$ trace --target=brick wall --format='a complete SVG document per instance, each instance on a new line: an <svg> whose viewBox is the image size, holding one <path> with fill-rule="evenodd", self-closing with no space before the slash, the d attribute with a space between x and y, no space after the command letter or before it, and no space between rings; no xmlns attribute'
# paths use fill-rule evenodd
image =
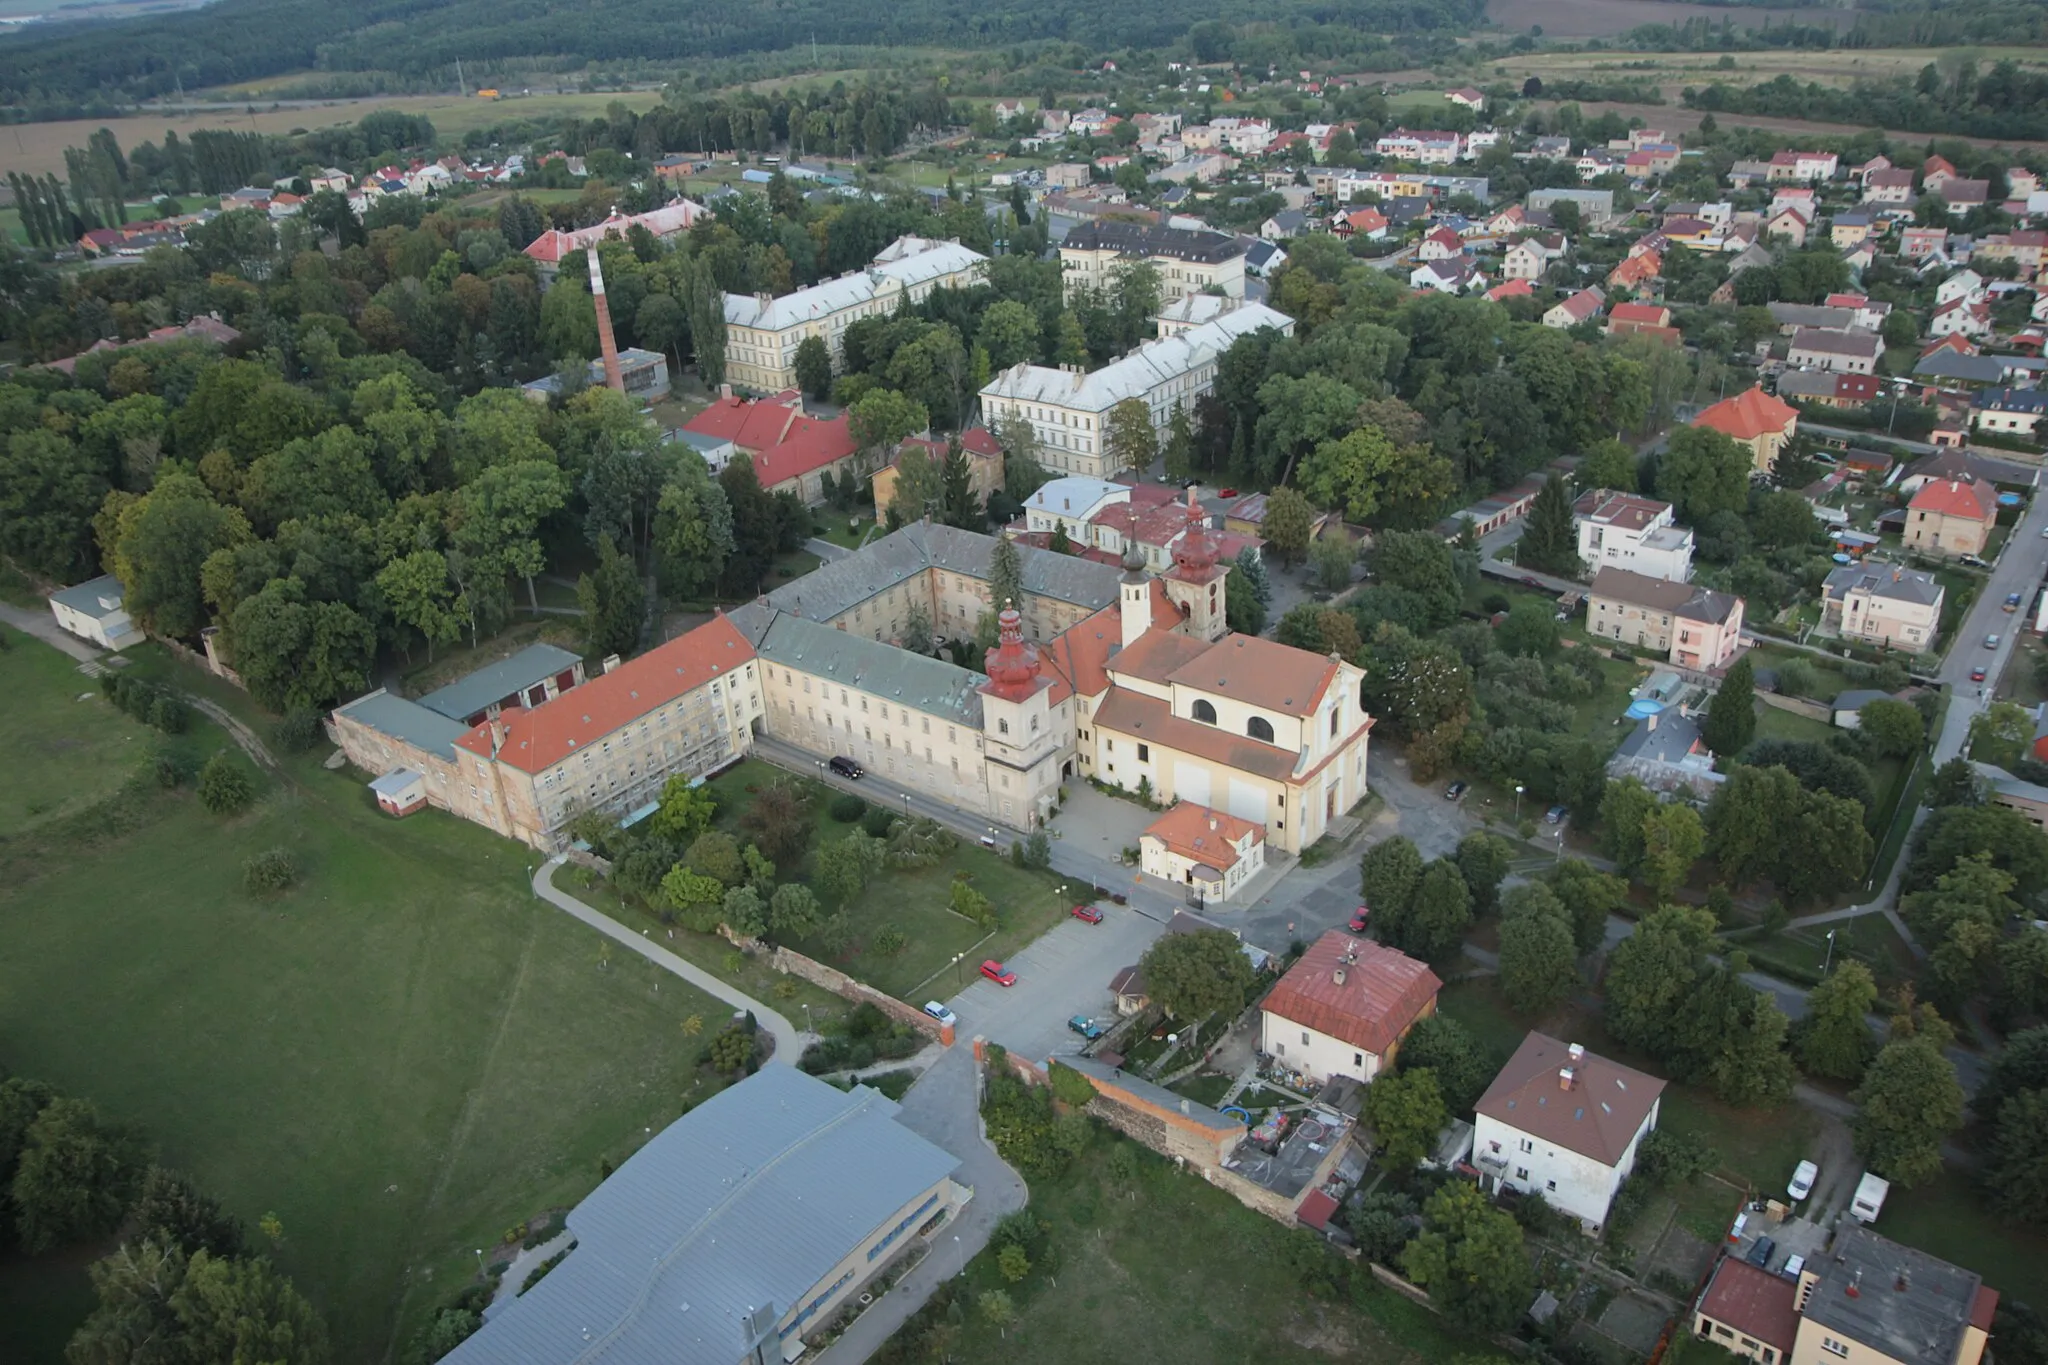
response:
<svg viewBox="0 0 2048 1365"><path fill-rule="evenodd" d="M856 1004L872 1004L895 1021L910 1025L934 1040L938 1040L941 1032L939 1023L919 1009L885 994L839 971L784 947L777 947L770 956L770 964L775 970L802 978Z"/></svg>

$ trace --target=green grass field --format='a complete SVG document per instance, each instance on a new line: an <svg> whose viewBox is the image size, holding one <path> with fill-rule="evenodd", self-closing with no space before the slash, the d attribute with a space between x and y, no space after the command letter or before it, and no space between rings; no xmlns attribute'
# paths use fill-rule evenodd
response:
<svg viewBox="0 0 2048 1365"><path fill-rule="evenodd" d="M1057 1178L1032 1182L1030 1209L1049 1229L1034 1255L1043 1263L1049 1249L1057 1264L1036 1266L1020 1283L1007 1284L996 1265L996 1247L986 1249L874 1358L876 1365L903 1365L930 1360L1059 1362L1063 1365L1123 1365L1132 1359L1212 1362L1255 1360L1264 1365L1324 1365L1332 1361L1367 1361L1385 1365L1491 1358L1492 1351L1421 1306L1375 1286L1336 1302L1306 1293L1297 1266L1328 1253L1304 1230L1285 1228L1120 1136L1098 1130L1070 1168ZM976 1307L981 1294L1000 1288L1013 1300L1017 1321L999 1329ZM930 1354L929 1323L955 1318L959 1324L949 1354ZM1111 1174L1109 1156L1123 1146L1136 1158L1136 1178L1121 1186Z"/></svg>
<svg viewBox="0 0 2048 1365"><path fill-rule="evenodd" d="M0 627L0 640L9 647L0 654L0 674L9 678L8 703L0 717L0 732L10 739L7 782L0 784L0 840L92 805L113 793L153 750L155 732L125 717L100 695L98 682L79 673L76 661L22 633Z"/></svg>
<svg viewBox="0 0 2048 1365"><path fill-rule="evenodd" d="M1884 1235L1934 1254L1978 1273L2008 1300L2016 1299L2038 1309L2048 1302L2048 1234L1999 1222L1987 1208L1987 1197L1962 1174L1947 1169L1934 1180L1909 1191L1894 1187L1874 1228Z"/></svg>
<svg viewBox="0 0 2048 1365"><path fill-rule="evenodd" d="M953 987L925 984L953 961L954 954L972 950L977 960L987 957L1003 958L1041 935L1067 915L1071 899L1057 894L1064 880L1052 874L1023 870L965 840L930 869L884 872L846 908L861 936L842 954L811 940L798 940L790 946L891 994L918 1004L933 994L951 994ZM766 762L746 760L710 783L720 800L719 826L738 834L737 822L747 803L747 788L789 776ZM993 937L947 908L955 873L966 873L975 888L994 901L1000 923ZM818 829L814 847L841 838L858 827L833 821L827 810L831 793L810 780L794 778L813 790L812 813ZM899 953L885 956L872 948L873 933L889 923L902 929L909 943ZM862 793L875 804L886 803L895 793L884 785ZM802 869L781 869L783 879L808 880L809 858Z"/></svg>
<svg viewBox="0 0 2048 1365"><path fill-rule="evenodd" d="M44 1078L147 1131L165 1163L186 1170L249 1224L274 1211L286 1230L278 1260L328 1317L339 1361L388 1359L430 1311L476 1273L475 1248L495 1246L504 1228L579 1198L598 1182L600 1160L618 1161L716 1084L700 1074L686 1019L699 1015L708 1039L726 1010L667 975L599 949L599 937L531 897L526 850L437 812L395 822L376 814L357 776L320 769L321 752L290 761L253 810L226 822L205 812L189 793L139 792L121 833L102 834L75 818L2 845L11 873L0 894L0 1058L11 1071ZM54 1361L84 1306L83 1256L62 1263L0 1262L0 1360ZM35 645L0 653L0 740L15 754L66 705L76 674L44 668ZM242 859L271 846L289 847L306 871L302 885L278 900L251 898L239 885Z"/></svg>

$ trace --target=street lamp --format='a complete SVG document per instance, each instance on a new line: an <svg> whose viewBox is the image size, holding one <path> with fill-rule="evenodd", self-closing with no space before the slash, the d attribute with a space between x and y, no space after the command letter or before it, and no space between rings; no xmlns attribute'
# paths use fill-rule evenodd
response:
<svg viewBox="0 0 2048 1365"><path fill-rule="evenodd" d="M957 953L953 956L952 963L956 969L956 987L964 989L964 978L960 965L964 959L965 953Z"/></svg>
<svg viewBox="0 0 2048 1365"><path fill-rule="evenodd" d="M1826 933L1827 949L1823 967L1823 976L1827 974L1831 967L1832 951L1836 937L1836 931L1831 929Z"/></svg>
<svg viewBox="0 0 2048 1365"><path fill-rule="evenodd" d="M910 798L908 792L900 793L904 806L906 818L910 816L911 812L910 805Z"/></svg>
<svg viewBox="0 0 2048 1365"><path fill-rule="evenodd" d="M1520 815L1520 804L1525 788L1522 784L1518 784L1513 788L1516 796L1515 817L1519 823Z"/></svg>

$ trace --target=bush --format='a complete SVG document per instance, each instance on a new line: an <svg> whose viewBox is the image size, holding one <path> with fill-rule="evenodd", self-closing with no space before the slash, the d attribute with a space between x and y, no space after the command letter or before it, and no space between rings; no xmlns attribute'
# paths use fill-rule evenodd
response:
<svg viewBox="0 0 2048 1365"><path fill-rule="evenodd" d="M153 771L159 785L167 789L175 788L190 778L189 765L177 754L169 752L160 752L153 759Z"/></svg>
<svg viewBox="0 0 2048 1365"><path fill-rule="evenodd" d="M254 782L247 768L224 749L210 758L201 770L198 787L200 801L208 811L220 815L234 814L246 808L252 802L255 792Z"/></svg>
<svg viewBox="0 0 2048 1365"><path fill-rule="evenodd" d="M246 859L243 865L243 878L245 889L253 894L277 893L289 889L299 878L299 868L289 852L280 847L263 851Z"/></svg>
<svg viewBox="0 0 2048 1365"><path fill-rule="evenodd" d="M151 701L146 722L165 734L183 734L189 727L190 709L179 699L168 694L159 694Z"/></svg>
<svg viewBox="0 0 2048 1365"><path fill-rule="evenodd" d="M844 824L851 824L862 819L869 809L868 804L861 796L851 793L841 793L833 798L828 807L828 813L834 821Z"/></svg>
<svg viewBox="0 0 2048 1365"><path fill-rule="evenodd" d="M891 810L881 807L870 807L859 817L862 831L874 838L886 838L897 817Z"/></svg>
<svg viewBox="0 0 2048 1365"><path fill-rule="evenodd" d="M274 738L279 747L289 753L305 752L319 742L323 735L319 712L309 709L298 709L290 712L275 727Z"/></svg>

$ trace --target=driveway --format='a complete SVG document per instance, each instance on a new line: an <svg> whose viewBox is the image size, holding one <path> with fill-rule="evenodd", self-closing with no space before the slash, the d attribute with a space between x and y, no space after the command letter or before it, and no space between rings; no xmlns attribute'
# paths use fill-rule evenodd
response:
<svg viewBox="0 0 2048 1365"><path fill-rule="evenodd" d="M1004 962L1018 977L1017 985L1006 988L976 975L978 960L961 964L968 984L947 1002L959 1018L958 1036L963 1042L978 1035L1032 1061L1079 1053L1083 1040L1065 1026L1075 1014L1091 1016L1107 1026L1115 1017L1108 981L1121 967L1137 964L1150 944L1165 931L1163 923L1127 907L1103 906L1104 922L1095 926L1071 918Z"/></svg>
<svg viewBox="0 0 2048 1365"><path fill-rule="evenodd" d="M58 626L50 610L34 611L0 601L0 622L38 638L80 662L91 662L101 657L104 651L89 643L71 635Z"/></svg>

